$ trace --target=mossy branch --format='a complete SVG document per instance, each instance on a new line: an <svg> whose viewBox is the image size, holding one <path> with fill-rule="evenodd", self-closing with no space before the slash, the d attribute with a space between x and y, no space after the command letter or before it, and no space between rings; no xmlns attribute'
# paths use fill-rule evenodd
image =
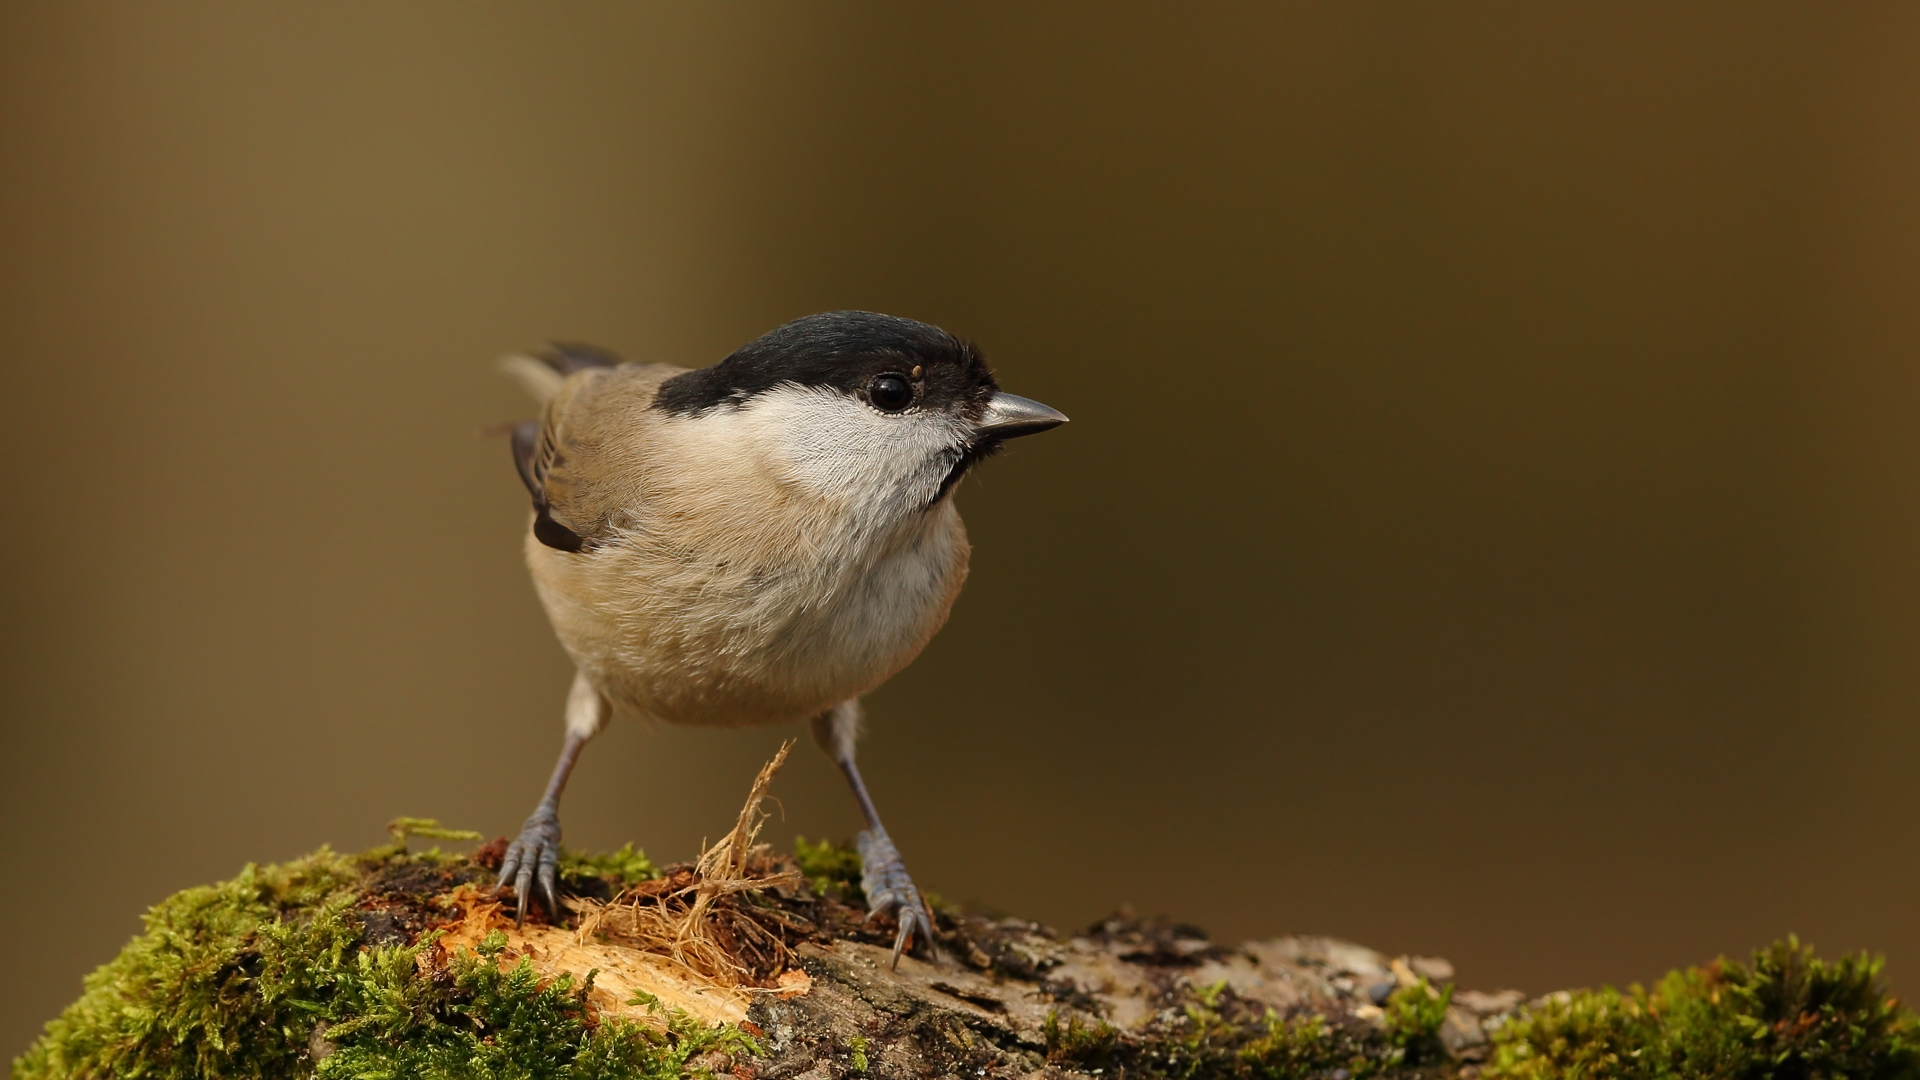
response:
<svg viewBox="0 0 1920 1080"><path fill-rule="evenodd" d="M631 845L608 855L567 854L563 879L584 919L573 929L507 920L491 884L502 840L467 856L405 850L408 837L473 838L427 819L397 818L392 845L350 857L325 850L283 866L248 866L233 880L176 894L147 912L144 932L86 981L85 992L12 1067L15 1080L348 1078L674 1080L730 1074L730 1080L832 1080L1075 1074L1129 1080L1368 1080L1375 1077L1654 1080L1671 1078L1920 1080L1920 1022L1888 993L1880 960L1863 955L1824 960L1794 937L1756 952L1746 964L1722 960L1670 974L1652 986L1553 994L1522 1007L1518 994L1455 993L1445 962L1383 956L1328 938L1287 938L1224 949L1189 927L1117 916L1069 939L1031 923L935 909L942 961L886 964L892 928L867 924L858 888L858 858L841 844L798 842L796 857L772 854L755 836L772 770L765 770L728 838L699 861L659 869ZM695 939L726 954L703 966L685 947Z"/></svg>

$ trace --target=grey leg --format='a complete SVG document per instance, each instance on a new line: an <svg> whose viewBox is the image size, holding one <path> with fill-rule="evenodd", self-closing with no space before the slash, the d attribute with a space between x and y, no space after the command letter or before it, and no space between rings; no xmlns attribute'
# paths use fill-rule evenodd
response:
<svg viewBox="0 0 1920 1080"><path fill-rule="evenodd" d="M813 721L815 741L833 758L845 776L866 821L867 829L859 834L857 842L862 861L862 884L869 903L869 919L890 911L895 916L898 926L891 959L895 968L903 951L920 935L932 951L934 939L930 910L914 885L880 819L855 763L854 748L860 717L857 701L849 700Z"/></svg>
<svg viewBox="0 0 1920 1080"><path fill-rule="evenodd" d="M516 919L522 922L537 883L543 905L556 922L562 916L557 894L557 876L561 836L558 814L559 801L582 748L605 723L611 709L583 675L577 675L568 702L566 739L542 799L505 855L496 886L513 885L517 896Z"/></svg>

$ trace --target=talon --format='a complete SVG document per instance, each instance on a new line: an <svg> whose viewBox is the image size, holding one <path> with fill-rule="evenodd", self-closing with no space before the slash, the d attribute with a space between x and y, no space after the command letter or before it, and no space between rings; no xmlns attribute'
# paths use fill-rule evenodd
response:
<svg viewBox="0 0 1920 1080"><path fill-rule="evenodd" d="M541 900L554 922L559 922L561 910L558 900L557 873L561 832L556 813L551 808L541 807L529 818L517 838L511 843L503 860L496 887L512 886L516 894L516 925L522 924L537 885Z"/></svg>
<svg viewBox="0 0 1920 1080"><path fill-rule="evenodd" d="M515 880L515 888L517 900L516 915L516 927L523 924L531 891L531 885L533 877L533 866L523 864Z"/></svg>
<svg viewBox="0 0 1920 1080"><path fill-rule="evenodd" d="M891 957L891 968L897 969L898 961L904 950L911 946L913 935L913 922L911 918L903 917L898 920L898 928L892 950Z"/></svg>
<svg viewBox="0 0 1920 1080"><path fill-rule="evenodd" d="M537 873L538 888L550 914L555 922L559 921L561 910L557 893L557 874L558 852L557 846L543 851Z"/></svg>
<svg viewBox="0 0 1920 1080"><path fill-rule="evenodd" d="M869 903L867 922L882 914L893 913L898 925L891 956L892 966L896 968L901 954L910 950L916 936L924 937L931 950L935 939L927 905L907 873L896 849L883 831L859 833L857 845L862 858L862 884Z"/></svg>

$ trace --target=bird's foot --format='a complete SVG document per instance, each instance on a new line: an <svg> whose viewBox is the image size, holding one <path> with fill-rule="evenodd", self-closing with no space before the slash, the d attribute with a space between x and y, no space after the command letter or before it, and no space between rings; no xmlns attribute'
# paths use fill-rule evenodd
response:
<svg viewBox="0 0 1920 1080"><path fill-rule="evenodd" d="M510 845L504 857L496 886L513 885L517 899L516 922L523 921L536 884L543 903L552 919L557 923L561 916L557 893L557 879L561 833L556 809L542 805L525 823L519 835Z"/></svg>
<svg viewBox="0 0 1920 1080"><path fill-rule="evenodd" d="M902 951L910 947L917 933L933 948L934 936L929 908L911 880L895 847L885 831L861 831L856 842L862 861L862 885L869 902L868 920L889 912L895 916L898 928L892 952L892 962L896 968Z"/></svg>

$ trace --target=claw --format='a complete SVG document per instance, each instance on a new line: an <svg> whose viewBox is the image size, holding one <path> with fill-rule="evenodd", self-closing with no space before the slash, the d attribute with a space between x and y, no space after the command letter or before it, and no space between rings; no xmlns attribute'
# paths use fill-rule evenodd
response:
<svg viewBox="0 0 1920 1080"><path fill-rule="evenodd" d="M869 901L868 923L880 915L891 913L896 917L898 927L892 951L892 966L896 969L901 954L910 949L917 934L923 936L931 950L934 940L930 909L907 873L896 849L883 831L866 831L859 834L858 847L862 860L862 884Z"/></svg>
<svg viewBox="0 0 1920 1080"><path fill-rule="evenodd" d="M535 867L529 862L523 862L514 884L517 899L516 912L516 925L523 925L528 903L532 892L531 887Z"/></svg>
<svg viewBox="0 0 1920 1080"><path fill-rule="evenodd" d="M890 968L896 970L900 958L905 948L910 947L913 934L912 920L908 918L900 918L898 922L898 928L891 953Z"/></svg>
<svg viewBox="0 0 1920 1080"><path fill-rule="evenodd" d="M516 894L516 924L522 924L537 883L541 899L554 922L559 920L561 911L557 894L557 872L561 832L557 816L553 809L543 806L530 817L504 856L496 887L513 886Z"/></svg>
<svg viewBox="0 0 1920 1080"><path fill-rule="evenodd" d="M557 894L557 879L558 847L557 843L542 850L537 875L537 883L547 908L554 921L558 922L561 910Z"/></svg>

